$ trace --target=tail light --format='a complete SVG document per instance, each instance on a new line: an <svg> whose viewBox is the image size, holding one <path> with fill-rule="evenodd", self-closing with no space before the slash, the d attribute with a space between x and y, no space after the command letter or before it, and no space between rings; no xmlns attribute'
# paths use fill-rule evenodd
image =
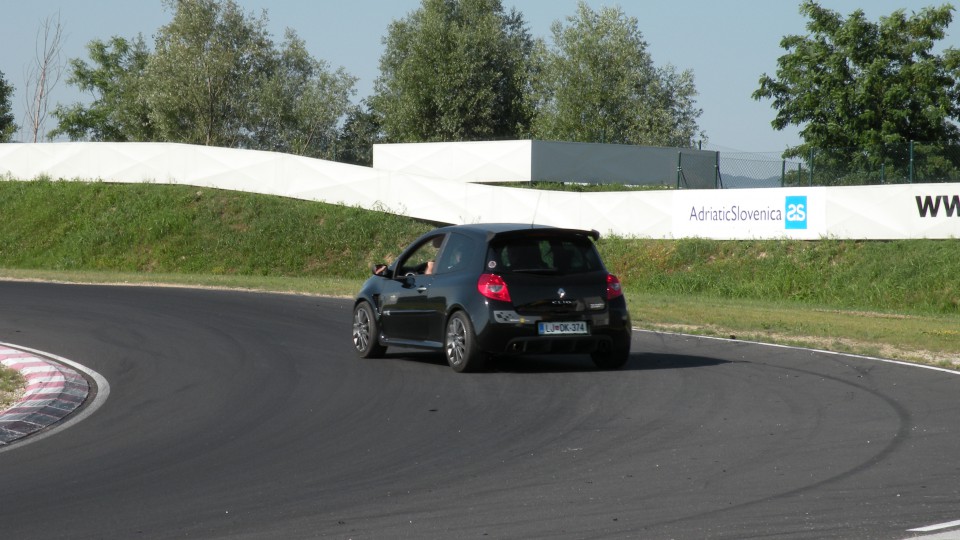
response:
<svg viewBox="0 0 960 540"><path fill-rule="evenodd" d="M611 300L623 295L620 281L618 277L612 274L607 274L607 281L606 296L607 300Z"/></svg>
<svg viewBox="0 0 960 540"><path fill-rule="evenodd" d="M482 274L479 278L477 285L478 290L483 297L501 301L510 302L511 300L507 285L501 276L494 274Z"/></svg>

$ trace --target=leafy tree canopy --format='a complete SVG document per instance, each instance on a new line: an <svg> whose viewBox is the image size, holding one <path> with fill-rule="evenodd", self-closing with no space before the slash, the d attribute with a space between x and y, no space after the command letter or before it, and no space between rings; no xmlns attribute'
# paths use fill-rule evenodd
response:
<svg viewBox="0 0 960 540"><path fill-rule="evenodd" d="M154 140L156 135L149 117L144 95L141 91L144 71L150 55L141 35L131 41L118 37L113 37L107 42L95 40L86 45L93 65L79 59L70 59L70 74L66 82L95 97L90 105L75 104L68 106L58 105L53 114L58 120L58 127L49 133L51 137L66 135L72 140L114 141L121 142Z"/></svg>
<svg viewBox="0 0 960 540"><path fill-rule="evenodd" d="M535 95L538 111L533 127L534 136L542 139L690 147L697 138L703 137L696 122L702 111L695 107L695 89L692 71L677 72L673 66L656 69L635 17L628 17L620 7L602 8L598 13L581 1L574 16L568 17L565 24L557 20L552 26L553 46L540 49Z"/></svg>
<svg viewBox="0 0 960 540"><path fill-rule="evenodd" d="M861 9L845 18L811 0L801 3L800 12L808 18L807 35L787 35L781 42L781 47L788 52L779 58L776 76L762 75L753 99L770 99L777 113L771 125L778 130L790 125L802 126L803 143L784 152L787 157L807 156L811 148L832 153L836 162L852 162L863 159L863 151L877 160L890 145L912 141L958 142L960 134L955 123L960 116L960 52L950 47L939 54L934 53L936 42L944 38L946 29L951 21L953 8L949 5L925 8L908 16L901 9L875 22L868 21Z"/></svg>
<svg viewBox="0 0 960 540"><path fill-rule="evenodd" d="M655 66L635 20L616 7L594 12L581 1L575 16L553 25L553 47L532 39L518 10L505 10L500 0L422 0L420 8L389 26L374 95L360 106L350 105L356 78L308 55L304 42L290 29L279 46L266 31L266 11L259 16L243 12L233 0L164 0L173 18L156 32L152 51L140 36L132 40L117 37L88 44L89 60L71 59L69 83L94 96L92 103L60 106L53 112L60 124L51 135L65 135L74 140L127 141L168 141L270 150L370 164L372 142L454 141L538 137L546 139L679 146L689 146L703 136L697 124L693 72Z"/></svg>
<svg viewBox="0 0 960 540"><path fill-rule="evenodd" d="M253 92L267 76L273 47L266 29L266 16L249 17L231 0L166 0L167 5L174 11L173 20L158 30L154 53L145 72L146 85L144 89L150 110L150 118L163 139L190 143L231 147L251 145L249 140L254 111Z"/></svg>
<svg viewBox="0 0 960 540"><path fill-rule="evenodd" d="M256 125L251 126L256 147L295 154L337 159L338 122L350 112L350 99L356 79L341 68L331 72L326 62L312 58L307 51L305 44L292 30L288 29L283 47L273 59L271 68L252 98L257 108L254 112Z"/></svg>
<svg viewBox="0 0 960 540"><path fill-rule="evenodd" d="M371 106L382 120L382 127L388 140L395 142L454 141L516 137L526 131L531 113L525 99L528 82L528 58L534 45L517 10L505 11L500 0L423 0L421 7L406 18L392 23L384 40L385 50L380 60L380 75L375 84L375 94L371 99Z"/></svg>
<svg viewBox="0 0 960 540"><path fill-rule="evenodd" d="M342 162L356 165L371 166L373 161L372 155L373 145L382 141L383 139L380 117L371 109L368 100L364 100L361 104L351 108L346 117L337 142L337 159Z"/></svg>
<svg viewBox="0 0 960 540"><path fill-rule="evenodd" d="M157 31L154 53L148 50L141 37L131 42L117 36L106 43L95 41L88 45L93 66L81 60L72 60L69 82L94 95L93 104L58 107L54 114L61 122L53 134L65 134L73 140L134 141L152 140L282 151L317 157L333 157L339 119L346 115L355 80L342 69L330 71L326 63L309 57L303 42L289 29L282 47L277 50L266 29L266 14L256 17L245 13L231 0L164 0L173 14L172 21Z"/></svg>
<svg viewBox="0 0 960 540"><path fill-rule="evenodd" d="M12 110L11 100L13 93L13 87L6 82L4 74L0 71L0 143L9 142L18 128L14 121L14 116Z"/></svg>

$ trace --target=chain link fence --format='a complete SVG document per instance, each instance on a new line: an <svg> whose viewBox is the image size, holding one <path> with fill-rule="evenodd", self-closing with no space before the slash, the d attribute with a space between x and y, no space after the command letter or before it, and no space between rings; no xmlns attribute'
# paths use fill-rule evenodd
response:
<svg viewBox="0 0 960 540"><path fill-rule="evenodd" d="M804 157L784 158L774 153L749 153L719 152L720 185L724 188L873 185L888 184L960 182L960 144L908 142L896 144L879 145L868 150L851 148L812 149Z"/></svg>

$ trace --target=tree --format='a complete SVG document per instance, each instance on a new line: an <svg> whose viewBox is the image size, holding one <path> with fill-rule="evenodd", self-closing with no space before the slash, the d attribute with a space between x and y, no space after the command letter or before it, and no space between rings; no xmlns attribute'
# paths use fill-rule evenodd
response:
<svg viewBox="0 0 960 540"><path fill-rule="evenodd" d="M251 147L255 90L268 77L263 67L269 62L272 46L266 30L266 17L248 18L232 0L165 0L174 13L173 20L158 31L154 54L146 69L144 90L149 107L151 120L162 139L187 143L231 147Z"/></svg>
<svg viewBox="0 0 960 540"><path fill-rule="evenodd" d="M943 39L952 17L952 6L927 7L906 17L904 10L899 10L875 23L867 20L862 10L856 10L846 19L836 12L823 8L815 1L809 0L800 5L800 12L809 19L806 36L790 35L783 37L781 47L788 52L779 58L775 78L763 73L752 97L757 100L770 99L777 112L771 125L780 131L789 125L803 126L800 133L804 143L786 150L785 157L806 157L813 148L828 155L834 166L877 165L894 146L905 150L909 141L957 142L960 137L955 121L960 117L960 51L950 48L937 55L933 51L936 42Z"/></svg>
<svg viewBox="0 0 960 540"><path fill-rule="evenodd" d="M330 72L326 63L312 58L306 50L304 42L289 28L286 33L286 42L282 50L265 69L266 76L258 92L254 97L257 108L255 114L258 124L255 135L258 148L336 160L337 126L340 119L348 109L356 78L349 75L341 68L334 72Z"/></svg>
<svg viewBox="0 0 960 540"><path fill-rule="evenodd" d="M692 71L677 72L672 65L656 69L635 17L627 17L621 8L603 8L597 13L580 0L576 15L567 18L567 25L557 20L551 27L553 46L540 48L540 72L535 83L537 115L533 123L533 136L542 139L688 147L703 136L696 123L702 111L695 106L696 91Z"/></svg>
<svg viewBox="0 0 960 540"><path fill-rule="evenodd" d="M2 72L0 72L0 143L4 143L10 141L14 133L18 130L12 110L11 99L13 92L13 87L7 83Z"/></svg>
<svg viewBox="0 0 960 540"><path fill-rule="evenodd" d="M373 160L373 145L383 140L381 124L381 118L370 108L368 100L364 100L361 104L350 109L345 120L337 142L338 152L337 161L357 165L372 166Z"/></svg>
<svg viewBox="0 0 960 540"><path fill-rule="evenodd" d="M421 7L406 18L392 23L384 40L385 50L380 60L380 75L375 83L375 94L371 99L371 107L383 121L383 129L387 139L396 142L443 141L514 138L526 132L532 112L525 98L528 84L528 59L534 43L526 29L521 15L514 9L506 13L500 0L423 0Z"/></svg>
<svg viewBox="0 0 960 540"><path fill-rule="evenodd" d="M58 13L55 17L51 16L44 19L37 34L36 53L33 64L27 69L25 103L32 142L37 142L44 135L45 125L49 108L49 96L58 83L63 71L63 66L60 59L62 48L61 38L63 30Z"/></svg>
<svg viewBox="0 0 960 540"><path fill-rule="evenodd" d="M115 36L108 42L93 40L87 46L93 66L80 59L70 59L71 73L66 82L95 97L89 106L76 103L69 106L59 105L52 114L58 119L58 126L49 134L53 136L66 135L72 140L113 141L119 142L134 141L151 141L156 137L143 90L143 77L150 55L141 35L132 41Z"/></svg>
<svg viewBox="0 0 960 540"><path fill-rule="evenodd" d="M69 83L94 96L93 103L58 107L54 113L61 123L55 132L69 136L71 140L126 141L165 141L288 152L314 157L333 158L336 153L337 125L347 112L355 80L342 69L330 71L326 63L310 57L302 40L290 29L281 50L276 49L266 30L266 12L258 18L243 13L232 0L165 0L174 13L172 21L157 32L154 52L149 51L141 36L131 41L114 36L109 42L93 41L88 46L92 65L80 59L71 60Z"/></svg>

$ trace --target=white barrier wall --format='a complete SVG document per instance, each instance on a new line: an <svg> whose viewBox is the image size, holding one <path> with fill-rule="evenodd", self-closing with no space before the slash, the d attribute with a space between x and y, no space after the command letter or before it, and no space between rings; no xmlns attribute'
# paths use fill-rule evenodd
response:
<svg viewBox="0 0 960 540"><path fill-rule="evenodd" d="M532 170L533 141L527 140L483 141L452 143L441 142L433 143L401 143L373 145L373 167L380 170L438 178L461 182L529 182L533 179Z"/></svg>
<svg viewBox="0 0 960 540"><path fill-rule="evenodd" d="M677 186L678 166L682 164L682 180L689 186L716 186L716 152L698 150L628 145L527 140L414 143L376 144L373 148L373 168L463 182L525 182L536 181L610 183Z"/></svg>
<svg viewBox="0 0 960 540"><path fill-rule="evenodd" d="M498 187L350 165L278 153L165 143L0 143L0 174L10 179L27 180L46 175L53 179L130 183L149 182L179 184L262 193L380 210L443 223L506 222L535 222L549 225L600 230L603 234L657 238L700 237L722 239L783 238L811 239L830 238L867 239L960 238L960 183L822 188L778 188L723 190L687 190L579 193Z"/></svg>

